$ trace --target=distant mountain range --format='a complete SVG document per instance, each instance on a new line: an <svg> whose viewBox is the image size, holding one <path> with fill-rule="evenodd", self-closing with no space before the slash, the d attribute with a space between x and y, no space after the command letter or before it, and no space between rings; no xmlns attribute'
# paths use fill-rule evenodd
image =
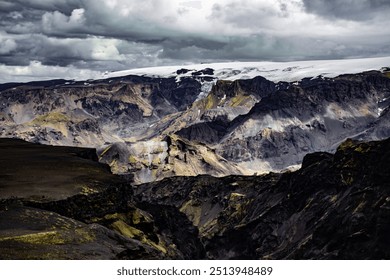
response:
<svg viewBox="0 0 390 280"><path fill-rule="evenodd" d="M16 83L0 85L0 137L14 137L37 143L96 148L101 162L109 164L114 173L134 173L136 182L141 183L178 175L187 176L206 174L217 176L236 174L252 174L296 168L301 164L304 155L309 152L322 151L332 152L345 139L377 140L389 137L390 57L381 58L329 61L230 63L189 65L184 67L164 67L137 69L106 74L105 79L82 81L54 80L20 84Z"/></svg>

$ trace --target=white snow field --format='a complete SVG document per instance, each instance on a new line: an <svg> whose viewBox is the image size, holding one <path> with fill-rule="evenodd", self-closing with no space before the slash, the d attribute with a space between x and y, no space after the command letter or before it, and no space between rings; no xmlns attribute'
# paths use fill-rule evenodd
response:
<svg viewBox="0 0 390 280"><path fill-rule="evenodd" d="M168 66L141 68L114 72L107 73L103 76L106 78L130 75L136 75L154 77L176 77L179 79L186 76L191 76L194 72L209 68L214 70L213 76L218 79L225 80L248 79L258 76L262 76L274 82L283 81L289 82L298 81L304 78L322 76L331 78L342 74L357 73L372 70L380 70L384 67L390 67L390 57L379 57L377 58L343 59L341 60L321 60L303 61L281 62L237 62L211 63L176 66ZM191 70L183 74L177 74L176 71L180 69L184 69ZM202 74L197 77L211 76Z"/></svg>

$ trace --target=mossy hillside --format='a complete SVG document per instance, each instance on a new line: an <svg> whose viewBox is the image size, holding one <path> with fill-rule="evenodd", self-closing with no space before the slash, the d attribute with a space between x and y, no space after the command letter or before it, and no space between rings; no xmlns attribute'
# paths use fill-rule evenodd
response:
<svg viewBox="0 0 390 280"><path fill-rule="evenodd" d="M211 93L210 92L206 98L205 97L204 104L204 109L208 110L211 109L216 108L218 104L218 99Z"/></svg>
<svg viewBox="0 0 390 280"><path fill-rule="evenodd" d="M53 245L64 244L67 242L60 232L56 231L49 231L47 232L41 232L30 234L21 235L17 236L5 237L0 238L0 243L6 241L11 241L24 243L35 244L49 244Z"/></svg>
<svg viewBox="0 0 390 280"><path fill-rule="evenodd" d="M230 106L233 107L240 107L238 106L250 107L248 108L252 107L255 102L256 102L254 98L248 95L242 95L241 94L233 97L230 102Z"/></svg>
<svg viewBox="0 0 390 280"><path fill-rule="evenodd" d="M33 125L51 124L55 124L60 123L67 122L70 120L69 117L64 114L60 112L50 112L50 113L36 117L32 122Z"/></svg>
<svg viewBox="0 0 390 280"><path fill-rule="evenodd" d="M219 106L237 107L242 106L252 106L254 102L254 98L249 95L245 94L245 92L239 91L239 90L233 94L235 95L231 97L222 97L222 98L215 95L215 93L211 92L208 95L204 100L203 103L204 109L207 110L213 109L218 107Z"/></svg>
<svg viewBox="0 0 390 280"><path fill-rule="evenodd" d="M133 165L137 163L138 162L140 161L133 155L130 155L128 160L131 165Z"/></svg>
<svg viewBox="0 0 390 280"><path fill-rule="evenodd" d="M127 224L123 221L121 220L117 220L108 227L110 227L118 232L124 236L141 241L142 243L153 247L165 254L167 253L167 250L165 246L160 243L154 243L156 242L150 240L145 233L138 229Z"/></svg>
<svg viewBox="0 0 390 280"><path fill-rule="evenodd" d="M157 250L167 258L177 258L177 248L172 242L171 237L167 237L164 232L160 233L157 232L157 226L153 216L149 213L137 208L131 208L126 212L119 212L107 214L103 217L91 219L91 222L101 224L108 228L129 239L133 239L138 241L145 246L149 246Z"/></svg>
<svg viewBox="0 0 390 280"><path fill-rule="evenodd" d="M88 225L53 212L24 206L20 203L11 202L8 206L0 203L0 248L0 259L78 259L84 258L82 252L86 250L90 251L95 250L95 257L90 254L90 258L101 258L99 250L104 247L106 251L105 244L100 249L98 243L102 241L102 235L92 227Z"/></svg>
<svg viewBox="0 0 390 280"><path fill-rule="evenodd" d="M47 114L39 116L32 120L31 122L27 123L27 125L34 126L38 126L47 128L52 129L58 133L62 138L68 138L69 136L69 132L68 123L70 122L70 118L66 115L60 112L51 112Z"/></svg>
<svg viewBox="0 0 390 280"><path fill-rule="evenodd" d="M33 233L29 234L14 236L0 237L0 242L10 241L38 245L61 245L75 242L78 243L83 243L90 242L95 240L95 235L90 231L86 229L82 228L77 228L72 230L59 230Z"/></svg>

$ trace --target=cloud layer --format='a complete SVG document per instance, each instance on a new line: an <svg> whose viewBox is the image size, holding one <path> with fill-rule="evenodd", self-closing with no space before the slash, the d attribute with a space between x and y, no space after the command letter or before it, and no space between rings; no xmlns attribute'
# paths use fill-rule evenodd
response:
<svg viewBox="0 0 390 280"><path fill-rule="evenodd" d="M146 0L140 1L130 0L0 0L0 77L1 81L29 79L44 77L56 77L61 74L75 72L78 77L100 72L158 65L235 60L272 60L323 59L390 55L390 35L389 22L390 2L386 0L259 0ZM32 67L36 70L26 76L18 75L20 69L28 69Z"/></svg>

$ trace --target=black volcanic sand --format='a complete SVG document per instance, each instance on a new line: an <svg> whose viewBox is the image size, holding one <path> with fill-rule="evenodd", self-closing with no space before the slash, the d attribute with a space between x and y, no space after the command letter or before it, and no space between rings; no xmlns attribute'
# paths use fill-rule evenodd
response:
<svg viewBox="0 0 390 280"><path fill-rule="evenodd" d="M91 193L102 190L108 184L121 182L119 178L111 173L109 167L99 163L94 149L52 146L48 146L30 143L20 140L14 139L0 139L0 199L11 198L9 197L26 198L40 200L55 200L64 199L79 193Z"/></svg>

